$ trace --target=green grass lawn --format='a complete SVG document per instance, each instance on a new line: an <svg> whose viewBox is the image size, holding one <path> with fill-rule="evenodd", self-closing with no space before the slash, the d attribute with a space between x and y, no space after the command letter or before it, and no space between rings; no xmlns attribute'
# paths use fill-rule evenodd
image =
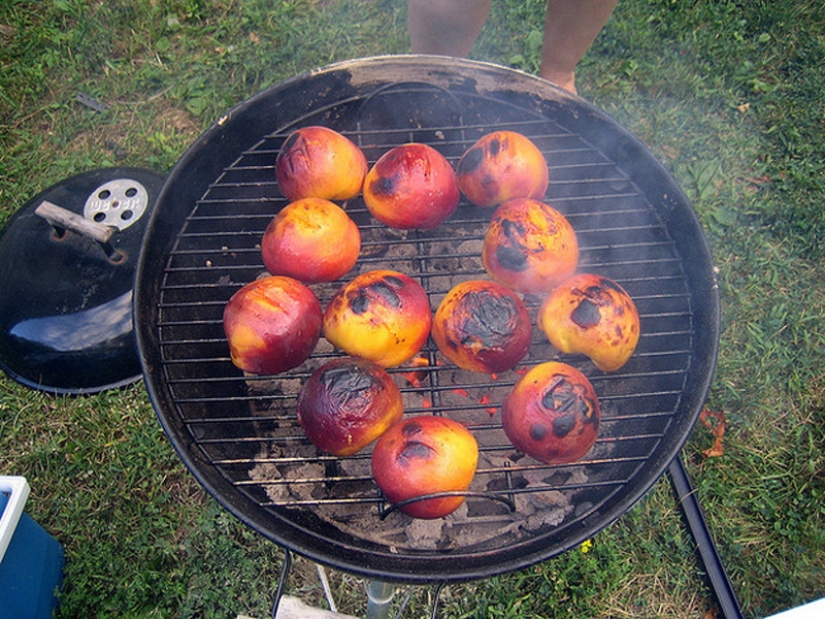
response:
<svg viewBox="0 0 825 619"><path fill-rule="evenodd" d="M723 304L721 352L707 406L727 419L722 456L704 456L715 437L698 423L683 454L746 617L758 618L825 595L825 169L825 14L820 0L754 0L750 2L624 0L580 67L578 91L638 135L673 174L695 206L714 252ZM371 55L408 52L404 0L45 0L6 0L0 4L0 225L38 192L78 172L121 164L167 172L196 137L226 110L269 85L330 62ZM24 388L4 376L0 378L0 473L25 475L33 488L27 511L66 546L67 558L61 617L267 617L282 560L281 550L238 523L201 490L169 446L141 384L91 397L53 397ZM636 507L583 548L517 573L446 588L441 595L440 617L713 618L714 601L667 481L662 479ZM537 68L544 2L496 0L491 19L472 57L530 71ZM331 573L332 586L342 612L363 614L363 586L347 574ZM317 606L324 603L314 566L298 560L288 591ZM404 617L428 617L432 591L414 589ZM76 102L80 91L107 105L101 113Z"/></svg>

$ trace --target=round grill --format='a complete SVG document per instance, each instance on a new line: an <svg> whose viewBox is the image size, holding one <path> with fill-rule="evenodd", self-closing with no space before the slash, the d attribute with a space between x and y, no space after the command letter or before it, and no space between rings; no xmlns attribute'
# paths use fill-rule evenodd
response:
<svg viewBox="0 0 825 619"><path fill-rule="evenodd" d="M410 582L465 580L515 570L560 553L588 538L621 515L650 488L682 446L703 404L715 362L719 323L718 296L710 254L692 208L669 175L635 138L593 107L525 74L474 62L412 56L369 59L340 64L284 82L239 105L200 137L169 175L147 232L138 273L136 315L147 386L160 420L177 451L202 484L231 512L272 540L322 563L367 577ZM449 517L433 521L412 520L385 502L370 476L368 452L344 459L318 453L304 437L294 412L298 392L311 371L339 353L323 339L308 362L280 376L247 377L232 365L222 328L223 306L236 290L264 273L259 242L270 219L286 204L275 182L274 160L284 139L295 127L322 124L344 133L362 148L371 163L396 144L420 141L434 146L453 163L481 136L495 129L510 129L528 135L546 155L552 179L545 200L567 216L579 237L582 271L600 273L618 281L633 297L641 314L642 336L634 357L618 373L604 374L583 357L558 354L535 328L529 356L513 371L494 376L465 372L446 362L430 340L415 363L390 370L404 394L405 415L434 414L452 417L470 427L482 449L478 470L465 506ZM599 396L603 420L597 445L582 461L566 466L545 466L515 451L500 427L500 403L522 369L554 358L572 364L588 375ZM393 230L373 220L358 197L345 206L363 233L362 257L344 281L312 286L324 305L343 282L368 269L390 268L416 277L427 290L433 309L456 282L487 277L480 261L480 245L493 209L476 208L463 200L454 216L431 232ZM541 299L527 296L533 319Z"/></svg>

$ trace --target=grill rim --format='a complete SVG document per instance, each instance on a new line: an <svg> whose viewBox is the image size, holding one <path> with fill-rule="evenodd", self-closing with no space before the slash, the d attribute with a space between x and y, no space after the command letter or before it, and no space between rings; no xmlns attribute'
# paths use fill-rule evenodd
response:
<svg viewBox="0 0 825 619"><path fill-rule="evenodd" d="M279 544L329 566L371 578L418 583L471 580L523 568L575 547L593 534L592 520L598 520L598 531L616 520L645 494L662 474L686 441L710 387L718 348L721 310L717 284L712 272L699 277L706 302L693 305L693 322L710 328L697 330L697 344L705 353L701 359L692 354L690 364L702 366L688 371L682 397L692 414L671 420L668 448L648 456L648 474L626 493L606 517L596 513L564 525L571 529L563 543L544 546L535 538L500 550L468 556L462 565L455 565L460 553L427 554L419 559L406 557L400 565L392 554L337 539L336 555L330 555L327 540L305 526L290 523L296 531L274 534L267 518L261 518L260 507L220 477L203 469L211 464L197 443L178 431L164 412L173 405L165 365L160 356L156 327L145 316L158 310L160 279L151 277L150 250L166 258L177 244L181 222L186 225L186 217L176 218L171 211L156 207L148 227L138 265L134 306L139 350L146 386L160 423L185 465L211 495L244 523ZM403 74L407 80L471 81L474 88L511 95L540 109L549 102L558 115L608 128L604 138L617 141L603 144L589 135L587 140L614 162L622 160L622 168L652 202L663 207L659 214L678 247L689 250L683 262L712 266L712 258L696 214L668 172L636 137L596 107L569 95L532 76L486 63L420 56L390 56L347 61L296 76L244 101L211 126L186 152L167 177L157 204L184 204L184 213L190 213L192 201L185 198L185 187L199 178L217 178L232 162L214 155L216 151L241 154L260 141L261 130L253 129L254 141L244 138L233 121L254 109L258 113L262 104L276 93L283 96L276 109L291 101L290 91L301 91L312 80L327 76L345 91L359 80L369 81ZM260 126L283 126L284 122L260 119ZM686 278L696 279L695 268L685 265ZM657 183L638 183L635 179L654 177ZM158 385L153 378L161 371L164 377ZM202 157L205 148L210 150L210 157ZM692 288L688 291L695 297L700 292ZM278 109L267 114L277 116Z"/></svg>

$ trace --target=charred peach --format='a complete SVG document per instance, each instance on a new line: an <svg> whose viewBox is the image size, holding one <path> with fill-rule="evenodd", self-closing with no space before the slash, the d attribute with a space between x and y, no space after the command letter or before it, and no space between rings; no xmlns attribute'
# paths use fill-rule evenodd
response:
<svg viewBox="0 0 825 619"><path fill-rule="evenodd" d="M336 280L351 270L356 263L360 252L361 239L358 227L341 207L328 200L317 198L303 198L289 204L272 219L263 236L261 244L263 260L267 270L274 275L286 275L307 283L324 282Z"/></svg>
<svg viewBox="0 0 825 619"><path fill-rule="evenodd" d="M445 492L466 492L474 477L478 460L478 445L472 433L463 425L448 418L433 416L415 416L397 423L381 436L373 451L371 462L373 478L378 486L391 502L398 503L426 495ZM400 507L401 511L413 517L425 519L440 518L453 512L466 500L464 495L428 498L408 503Z"/></svg>
<svg viewBox="0 0 825 619"><path fill-rule="evenodd" d="M341 288L330 301L324 314L324 335L332 344L351 355L369 359L384 367L396 366L411 358L422 348L429 334L432 320L432 315L426 291L417 281L402 273L389 270L377 270L363 273Z"/></svg>
<svg viewBox="0 0 825 619"><path fill-rule="evenodd" d="M319 450L338 456L353 455L374 441L402 418L403 408L401 392L391 377L383 367L366 360L347 357L332 360L315 370L300 391L297 406L298 420L307 437Z"/></svg>
<svg viewBox="0 0 825 619"><path fill-rule="evenodd" d="M544 332L553 346L562 352L584 354L600 369L607 372L618 370L627 362L634 352L640 336L640 320L637 308L629 294L616 282L606 277L586 273L577 275L565 281L550 293L541 306L537 318L538 328Z"/></svg>
<svg viewBox="0 0 825 619"><path fill-rule="evenodd" d="M547 362L534 367L521 377L504 400L502 406L502 423L506 434L516 448L535 459L548 464L561 464L576 461L589 452L597 438L600 420L599 402L591 383L581 372L571 366L556 362Z"/></svg>
<svg viewBox="0 0 825 619"><path fill-rule="evenodd" d="M530 199L513 199L499 206L494 213L484 239L482 249L482 262L489 275L497 282L522 293L539 293L548 291L573 274L577 268L579 256L578 241L574 230L564 215L546 203Z"/></svg>
<svg viewBox="0 0 825 619"><path fill-rule="evenodd" d="M343 135L329 128L320 126L309 126L297 130L289 135L280 150L275 163L276 178L281 191L286 198L292 201L308 197L322 198L330 200L346 200L357 196L361 191L368 164L365 155L353 142Z"/></svg>
<svg viewBox="0 0 825 619"><path fill-rule="evenodd" d="M475 280L458 284L447 293L435 313L432 328L432 336L442 354L461 368L477 372L496 373L511 369L525 356L530 347L531 335L530 317L523 301L511 290L499 284L484 280Z"/></svg>
<svg viewBox="0 0 825 619"><path fill-rule="evenodd" d="M543 198L549 183L549 173L545 158L536 145L524 135L511 131L496 131L482 137L464 153L457 167L458 180L460 189L470 202L483 207L499 205L512 198L530 198L539 200Z"/></svg>
<svg viewBox="0 0 825 619"><path fill-rule="evenodd" d="M457 207L460 197L455 171L443 155L428 145L417 143L409 143L394 148L382 155L367 174L364 184L363 195L367 208L376 219L391 227L402 229L433 229L450 216Z"/></svg>
<svg viewBox="0 0 825 619"><path fill-rule="evenodd" d="M320 338L322 319L321 305L312 290L295 279L281 276L271 276L251 282L240 289L231 297L224 310L223 324L230 350L232 362L242 370L255 374L275 374L298 366L308 358Z"/></svg>

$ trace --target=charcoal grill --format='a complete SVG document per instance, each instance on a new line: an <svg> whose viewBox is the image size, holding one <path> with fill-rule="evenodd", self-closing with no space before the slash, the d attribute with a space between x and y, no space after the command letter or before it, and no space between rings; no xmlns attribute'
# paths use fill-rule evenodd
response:
<svg viewBox="0 0 825 619"><path fill-rule="evenodd" d="M634 136L594 107L532 76L488 64L424 56L393 56L344 62L287 80L238 105L198 138L168 176L146 233L137 276L135 306L138 340L148 390L159 420L178 453L203 486L231 513L274 542L320 563L375 580L412 583L467 581L523 568L559 554L589 538L629 509L658 479L681 449L702 407L714 369L719 334L719 297L710 253L692 207L669 174ZM527 134L545 154L552 179L545 199L565 214L577 232L581 251L580 271L597 272L617 280L636 299L643 331L636 353L621 371L605 375L583 357L558 354L536 329L530 351L520 368L555 358L573 364L590 378L601 401L603 421L596 447L581 462L563 466L545 466L515 451L500 427L499 403L519 375L513 371L494 376L466 373L444 361L429 341L419 364L391 369L404 395L406 415L435 414L457 418L472 430L481 446L480 466L463 509L437 521L413 521L387 503L369 476L369 452L342 459L318 453L302 435L294 408L300 386L314 368L338 354L323 339L307 363L280 376L248 377L232 365L220 322L224 305L236 290L264 273L259 243L269 221L286 203L275 182L274 161L281 144L294 128L317 124L332 127L356 141L371 163L391 147L411 141L429 143L454 163L483 133L504 128ZM374 268L393 268L417 278L428 291L433 309L455 282L485 277L478 253L491 211L462 202L452 218L431 232L391 230L371 218L359 197L345 205L362 230L363 252L356 268L340 282L313 286L323 305L342 282ZM541 299L526 297L533 316Z"/></svg>

